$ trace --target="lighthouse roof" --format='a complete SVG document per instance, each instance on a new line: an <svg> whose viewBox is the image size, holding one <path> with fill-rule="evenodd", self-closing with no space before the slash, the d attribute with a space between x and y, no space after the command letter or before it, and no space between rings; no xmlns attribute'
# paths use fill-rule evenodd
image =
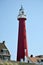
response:
<svg viewBox="0 0 43 65"><path fill-rule="evenodd" d="M25 18L26 20L26 17L23 6L21 6L21 9L20 7L19 12L18 19L21 18Z"/></svg>

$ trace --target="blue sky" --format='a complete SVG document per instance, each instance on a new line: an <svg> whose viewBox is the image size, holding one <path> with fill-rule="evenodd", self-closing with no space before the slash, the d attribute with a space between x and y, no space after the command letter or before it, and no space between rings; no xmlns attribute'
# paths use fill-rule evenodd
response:
<svg viewBox="0 0 43 65"><path fill-rule="evenodd" d="M27 42L28 46L28 55L30 56L32 53L35 57L35 55L43 55L43 0L0 0L0 41L1 43L4 39L6 43L5 43L10 52L11 56L12 61L13 60L16 60L17 52L18 37L18 26L19 22L18 22L17 18L19 11L19 10L22 4L23 6L27 16L26 25L27 36L27 40L28 44Z"/></svg>

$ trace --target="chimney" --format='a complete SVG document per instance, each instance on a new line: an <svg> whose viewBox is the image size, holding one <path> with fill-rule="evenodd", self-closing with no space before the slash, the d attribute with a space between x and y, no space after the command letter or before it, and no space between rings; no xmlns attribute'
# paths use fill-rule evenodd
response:
<svg viewBox="0 0 43 65"><path fill-rule="evenodd" d="M3 45L5 42L6 41L3 41Z"/></svg>
<svg viewBox="0 0 43 65"><path fill-rule="evenodd" d="M29 56L32 57L33 57L33 55Z"/></svg>

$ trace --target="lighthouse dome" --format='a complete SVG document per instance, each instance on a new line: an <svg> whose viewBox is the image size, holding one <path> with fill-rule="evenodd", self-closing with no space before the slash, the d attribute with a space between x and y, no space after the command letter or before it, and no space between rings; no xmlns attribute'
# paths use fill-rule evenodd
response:
<svg viewBox="0 0 43 65"><path fill-rule="evenodd" d="M19 12L18 19L21 18L25 18L26 20L26 16L22 5L21 8L20 7Z"/></svg>

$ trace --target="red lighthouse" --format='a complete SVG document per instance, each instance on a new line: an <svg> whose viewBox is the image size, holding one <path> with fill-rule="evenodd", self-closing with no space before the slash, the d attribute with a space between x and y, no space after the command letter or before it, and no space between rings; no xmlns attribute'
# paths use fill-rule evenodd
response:
<svg viewBox="0 0 43 65"><path fill-rule="evenodd" d="M25 57L28 57L28 50L27 45L26 32L26 28L25 24L26 16L23 8L22 5L20 11L19 9L19 14L17 20L18 18L19 23L19 27L18 36L18 42L17 55L17 61L21 61L21 58L24 62L25 61Z"/></svg>

